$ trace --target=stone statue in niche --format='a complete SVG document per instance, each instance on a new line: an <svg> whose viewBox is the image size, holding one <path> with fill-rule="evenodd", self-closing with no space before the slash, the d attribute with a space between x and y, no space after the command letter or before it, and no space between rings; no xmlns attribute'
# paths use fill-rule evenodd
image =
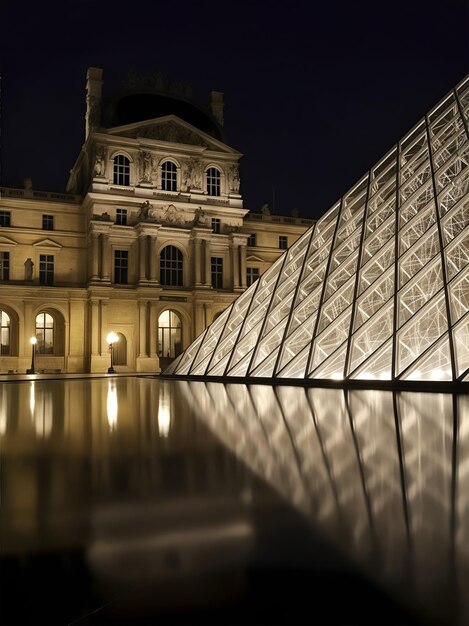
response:
<svg viewBox="0 0 469 626"><path fill-rule="evenodd" d="M150 153L146 151L142 151L139 156L140 180L145 183L152 183L152 157Z"/></svg>
<svg viewBox="0 0 469 626"><path fill-rule="evenodd" d="M187 164L189 172L188 177L188 187L195 189L202 189L203 171L203 167L202 162L198 159L193 158L188 160Z"/></svg>
<svg viewBox="0 0 469 626"><path fill-rule="evenodd" d="M235 193L239 193L240 185L239 170L237 164L231 164L228 169L228 173L229 189Z"/></svg>
<svg viewBox="0 0 469 626"><path fill-rule="evenodd" d="M94 174L92 174L96 177L104 177L105 173L106 148L103 146L97 146L96 150L94 168Z"/></svg>
<svg viewBox="0 0 469 626"><path fill-rule="evenodd" d="M100 122L100 100L95 96L90 96L88 102L88 124L90 128L94 128L99 126Z"/></svg>
<svg viewBox="0 0 469 626"><path fill-rule="evenodd" d="M25 273L25 280L28 281L32 281L33 279L33 273L34 263L33 263L31 258L27 258L25 262L24 261Z"/></svg>

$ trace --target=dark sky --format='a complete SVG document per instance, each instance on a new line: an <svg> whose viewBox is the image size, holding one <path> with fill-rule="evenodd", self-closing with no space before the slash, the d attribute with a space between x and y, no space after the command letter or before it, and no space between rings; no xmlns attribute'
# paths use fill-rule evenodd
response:
<svg viewBox="0 0 469 626"><path fill-rule="evenodd" d="M67 177L84 141L85 77L89 65L104 68L104 95L116 93L130 70L149 75L162 69L172 80L190 82L203 105L211 89L225 91L225 126L230 144L245 155L241 162L241 187L246 207L256 211L267 201L274 213L285 214L297 207L302 216L319 217L449 90L469 72L469 0L344 2L324 1L179 1L99 2L92 0L64 0L60 2L28 2L0 0L1 126L1 183L12 186L31 176L35 189L64 190Z"/></svg>

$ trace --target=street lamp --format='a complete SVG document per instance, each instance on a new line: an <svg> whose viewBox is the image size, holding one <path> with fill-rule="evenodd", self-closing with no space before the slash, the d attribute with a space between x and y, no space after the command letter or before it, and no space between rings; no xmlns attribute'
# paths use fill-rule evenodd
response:
<svg viewBox="0 0 469 626"><path fill-rule="evenodd" d="M111 365L108 369L108 373L115 373L115 371L113 365L113 346L118 340L118 335L112 331L108 333L107 338L106 338L109 345L110 352L111 356Z"/></svg>
<svg viewBox="0 0 469 626"><path fill-rule="evenodd" d="M30 342L32 347L32 353L31 368L26 370L27 375L28 374L35 374L35 347L37 342L37 338L35 336L30 338Z"/></svg>

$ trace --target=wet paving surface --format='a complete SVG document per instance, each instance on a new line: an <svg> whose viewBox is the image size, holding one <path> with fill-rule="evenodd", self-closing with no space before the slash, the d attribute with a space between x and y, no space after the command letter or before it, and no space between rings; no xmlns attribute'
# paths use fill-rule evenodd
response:
<svg viewBox="0 0 469 626"><path fill-rule="evenodd" d="M469 396L421 393L232 385L133 377L3 383L0 387L1 481L1 620L2 624L154 624L467 623L469 586Z"/></svg>

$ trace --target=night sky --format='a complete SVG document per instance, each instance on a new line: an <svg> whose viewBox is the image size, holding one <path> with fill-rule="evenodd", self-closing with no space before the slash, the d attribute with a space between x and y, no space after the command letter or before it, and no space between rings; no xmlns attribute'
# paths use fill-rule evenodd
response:
<svg viewBox="0 0 469 626"><path fill-rule="evenodd" d="M147 76L162 70L171 80L191 83L200 103L206 104L211 89L225 92L225 126L229 144L244 154L241 164L241 188L246 208L256 211L266 202L274 213L287 214L296 207L302 216L316 217L322 214L447 92L469 72L469 1L342 2L284 1L215 2L185 1L97 2L93 0L70 0L59 2L1 1L1 184L20 187L24 178L31 177L35 189L64 191L69 172L84 142L85 78L89 65L104 69L104 96L118 92L130 70Z"/></svg>

